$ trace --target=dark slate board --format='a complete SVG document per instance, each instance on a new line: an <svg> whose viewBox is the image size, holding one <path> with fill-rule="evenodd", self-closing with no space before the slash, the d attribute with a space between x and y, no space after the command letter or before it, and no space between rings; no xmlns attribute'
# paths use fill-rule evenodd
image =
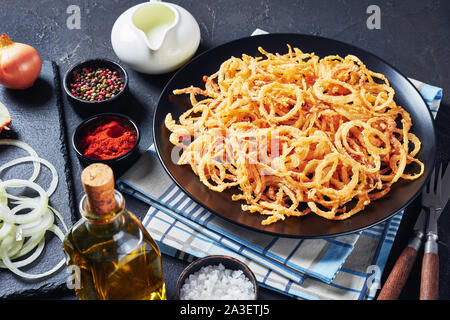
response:
<svg viewBox="0 0 450 320"><path fill-rule="evenodd" d="M32 88L25 90L11 90L0 86L0 99L10 111L12 118L11 130L1 132L0 138L13 138L26 142L35 149L39 156L51 162L58 170L59 182L57 189L50 199L50 204L60 212L64 217L66 225L70 228L74 222L75 217L76 203L72 197L72 183L70 163L67 150L67 142L64 123L64 115L61 104L59 73L55 63L48 61L44 61L41 73ZM47 278L40 280L25 280L6 269L0 269L0 298L21 298L57 295L70 292L66 284L69 275L65 266L59 272ZM64 257L63 247L60 240L53 233L48 232L46 238L46 245L43 254L30 266L20 270L31 273L40 273L50 269ZM33 166L29 163L11 168L0 177L5 179L12 178L26 179L31 176ZM14 158L29 155L24 151L15 147L0 146L0 165ZM37 181L45 189L50 185L51 173L46 167L41 166L41 173ZM57 218L57 225L61 226Z"/></svg>

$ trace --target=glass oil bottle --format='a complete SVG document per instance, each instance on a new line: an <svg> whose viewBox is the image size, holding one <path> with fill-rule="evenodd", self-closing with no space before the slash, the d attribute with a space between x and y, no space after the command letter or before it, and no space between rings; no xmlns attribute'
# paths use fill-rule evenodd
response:
<svg viewBox="0 0 450 320"><path fill-rule="evenodd" d="M79 300L166 300L166 293L162 267L161 254L157 245L136 217L126 210L124 200L121 194L114 189L114 176L111 168L103 164L98 163L88 166L82 173L81 178L85 194L80 203L82 218L70 229L65 238L64 247L67 257L67 263L76 278L74 289Z"/></svg>

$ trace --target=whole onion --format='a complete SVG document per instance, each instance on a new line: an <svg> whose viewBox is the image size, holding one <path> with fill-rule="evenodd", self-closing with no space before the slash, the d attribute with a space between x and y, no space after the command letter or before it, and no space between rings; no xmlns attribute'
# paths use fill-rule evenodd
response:
<svg viewBox="0 0 450 320"><path fill-rule="evenodd" d="M42 67L42 60L38 51L33 47L27 44L13 42L5 33L0 36L0 84L11 89L26 89L32 86L39 75Z"/></svg>

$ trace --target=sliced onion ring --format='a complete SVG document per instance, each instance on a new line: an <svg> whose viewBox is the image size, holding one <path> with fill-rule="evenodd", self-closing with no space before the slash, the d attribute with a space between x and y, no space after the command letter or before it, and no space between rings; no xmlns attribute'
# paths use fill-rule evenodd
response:
<svg viewBox="0 0 450 320"><path fill-rule="evenodd" d="M57 172L55 168L51 163L44 159L40 158L36 156L27 156L29 157L24 157L13 160L5 164L0 167L0 173L6 169L15 165L26 162L42 163L50 169L52 174L52 180L49 188L47 191L47 196L49 197L53 194L57 187L58 183L58 177ZM29 181L34 181L37 179L33 179L34 175L33 176Z"/></svg>
<svg viewBox="0 0 450 320"><path fill-rule="evenodd" d="M24 272L18 269L17 265L16 265L11 261L9 256L8 256L7 252L2 252L1 258L5 266L11 271L17 275L27 279L37 279L44 278L51 275L57 271L67 263L65 258L61 259L53 268L43 273L36 274L32 274ZM65 240L64 239L64 235L60 229L54 225L47 230L49 230L56 234L61 241ZM28 263L35 261L33 260L29 260ZM34 258L38 258L37 254Z"/></svg>
<svg viewBox="0 0 450 320"><path fill-rule="evenodd" d="M45 246L45 239L43 236L42 238L38 243L37 241L37 246L36 248L36 244L33 244L36 249L30 256L23 260L18 261L16 262L12 262L13 265L17 268L19 268L27 265L31 263L39 257L39 256L42 252ZM4 263L0 261L0 268L8 268ZM16 255L11 257L11 258L15 259L22 256L25 254L21 254L21 250L18 257ZM24 248L26 247L21 247Z"/></svg>
<svg viewBox="0 0 450 320"><path fill-rule="evenodd" d="M0 181L0 189L5 189L8 187L15 187L19 188L23 187L27 187L36 191L37 191L40 197L32 211L26 214L18 215L14 215L10 213L4 212L0 212L0 218L6 221L19 224L31 222L42 215L44 211L48 205L48 197L44 189L37 184L33 182L26 180L14 179L4 181ZM6 192L6 197L20 200L20 197L10 195Z"/></svg>
<svg viewBox="0 0 450 320"><path fill-rule="evenodd" d="M23 149L29 153L32 157L38 158L38 155L34 149L26 143L18 140L10 139L1 139L0 141L0 145L6 145L18 147ZM28 180L33 181L35 181L37 178L40 172L40 164L36 162L34 162L34 169L32 177Z"/></svg>
<svg viewBox="0 0 450 320"><path fill-rule="evenodd" d="M58 175L54 166L46 160L39 157L35 151L26 143L11 139L0 140L0 145L10 145L22 148L28 152L30 156L18 158L0 166L0 174L6 169L24 162L32 162L34 167L33 174L28 180L20 179L0 180L0 268L6 268L18 276L28 279L38 279L47 277L58 271L66 262L65 257L48 271L40 274L32 274L19 270L35 261L41 254L45 246L45 235L47 231L51 231L63 242L64 234L55 223L54 215L60 220L65 230L68 231L62 215L48 204L49 198L56 190L58 183ZM47 192L35 182L39 176L41 163L51 170L52 179ZM28 188L37 192L38 196L33 198L13 195L6 191L10 188ZM28 254L26 258L18 261L16 260ZM11 209L8 205L9 202L14 205Z"/></svg>

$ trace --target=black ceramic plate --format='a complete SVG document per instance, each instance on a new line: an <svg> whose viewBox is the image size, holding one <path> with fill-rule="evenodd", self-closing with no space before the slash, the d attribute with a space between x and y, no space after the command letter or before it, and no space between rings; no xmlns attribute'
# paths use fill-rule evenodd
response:
<svg viewBox="0 0 450 320"><path fill-rule="evenodd" d="M176 73L161 94L154 117L154 140L158 154L163 165L176 184L195 200L214 213L228 220L250 229L280 236L304 238L327 237L345 234L368 228L389 218L407 206L420 192L434 166L436 147L435 131L432 116L425 102L411 82L391 65L372 54L348 44L333 40L309 35L291 34L267 34L240 39L224 44L199 55ZM257 49L261 45L267 52L287 53L287 44L299 48L304 52L313 52L320 57L337 54L343 57L348 54L357 55L371 70L384 74L390 82L396 93L395 98L396 103L404 107L411 115L413 123L412 130L423 143L418 157L425 165L425 174L417 180L408 182L400 179L386 197L372 203L364 210L344 221L330 221L311 213L303 217L291 217L267 226L261 225L262 215L241 211L241 202L231 201L232 189L221 193L212 191L202 184L189 166L179 166L171 161L172 144L168 141L169 133L164 124L165 115L170 112L176 120L185 111L191 107L188 95L173 96L172 91L192 85L203 88L202 76L212 74L218 70L221 63L232 56L240 57L243 53L254 56L260 55Z"/></svg>

